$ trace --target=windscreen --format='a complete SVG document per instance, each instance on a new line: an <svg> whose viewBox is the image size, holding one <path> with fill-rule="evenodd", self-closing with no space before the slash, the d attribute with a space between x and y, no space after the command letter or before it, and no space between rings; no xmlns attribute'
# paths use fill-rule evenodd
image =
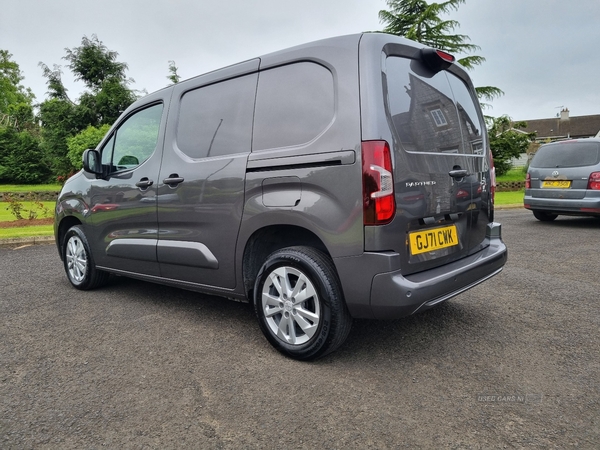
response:
<svg viewBox="0 0 600 450"><path fill-rule="evenodd" d="M542 168L560 168L590 166L600 163L600 144L596 142L566 142L564 143L558 143L540 147L536 153L529 167Z"/></svg>

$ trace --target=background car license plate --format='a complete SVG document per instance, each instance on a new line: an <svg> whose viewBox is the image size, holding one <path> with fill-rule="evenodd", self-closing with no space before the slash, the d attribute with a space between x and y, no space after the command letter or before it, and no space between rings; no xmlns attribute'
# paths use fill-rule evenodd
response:
<svg viewBox="0 0 600 450"><path fill-rule="evenodd" d="M543 181L542 184L542 188L570 188L571 184L571 180L554 180L552 181Z"/></svg>
<svg viewBox="0 0 600 450"><path fill-rule="evenodd" d="M411 255L415 255L458 245L458 238L457 229L455 225L445 227L441 227L409 233L409 242Z"/></svg>

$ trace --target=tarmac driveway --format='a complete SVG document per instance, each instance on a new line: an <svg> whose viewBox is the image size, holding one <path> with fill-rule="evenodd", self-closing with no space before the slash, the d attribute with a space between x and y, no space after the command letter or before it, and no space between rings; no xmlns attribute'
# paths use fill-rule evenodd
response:
<svg viewBox="0 0 600 450"><path fill-rule="evenodd" d="M600 287L600 220L562 217L551 223L536 222L531 213L520 209L497 212L509 250L509 263L500 275L437 308L409 318L390 322L356 321L347 343L338 351L312 364L287 359L272 349L261 334L248 305L122 278L102 289L82 294L69 286L52 244L0 250L0 449L53 448L439 448L600 448L600 321L598 311Z"/></svg>

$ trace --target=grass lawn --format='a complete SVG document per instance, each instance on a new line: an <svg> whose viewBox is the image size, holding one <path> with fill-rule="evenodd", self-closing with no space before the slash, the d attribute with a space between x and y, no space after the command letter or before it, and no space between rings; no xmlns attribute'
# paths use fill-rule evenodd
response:
<svg viewBox="0 0 600 450"><path fill-rule="evenodd" d="M0 228L0 239L6 239L27 238L32 237L53 236L53 225L40 225L38 226L19 227L11 228Z"/></svg>
<svg viewBox="0 0 600 450"><path fill-rule="evenodd" d="M26 192L49 192L60 191L63 185L57 184L33 185L14 185L0 184L0 192L13 192L17 193Z"/></svg>
<svg viewBox="0 0 600 450"><path fill-rule="evenodd" d="M516 168L510 169L506 174L497 177L497 182L516 181L525 181L526 173L523 167L518 167L520 168Z"/></svg>
<svg viewBox="0 0 600 450"><path fill-rule="evenodd" d="M16 220L15 216L9 211L8 206L8 202L0 202L0 222ZM52 217L54 210L56 202L52 201L45 201L41 203L50 211L50 215L43 216L42 212L38 207L33 209L38 212L38 218ZM27 218L28 216L28 212L31 208L32 202L24 201L20 202L23 206L22 217Z"/></svg>
<svg viewBox="0 0 600 450"><path fill-rule="evenodd" d="M518 204L523 204L524 190L518 191L496 192L495 197L495 206Z"/></svg>

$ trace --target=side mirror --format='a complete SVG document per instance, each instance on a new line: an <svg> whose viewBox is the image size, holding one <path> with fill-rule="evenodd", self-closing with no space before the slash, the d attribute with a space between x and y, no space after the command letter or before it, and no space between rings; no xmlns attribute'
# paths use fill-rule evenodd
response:
<svg viewBox="0 0 600 450"><path fill-rule="evenodd" d="M93 149L86 149L83 154L83 171L97 175L102 175L103 171L100 154L97 150Z"/></svg>

